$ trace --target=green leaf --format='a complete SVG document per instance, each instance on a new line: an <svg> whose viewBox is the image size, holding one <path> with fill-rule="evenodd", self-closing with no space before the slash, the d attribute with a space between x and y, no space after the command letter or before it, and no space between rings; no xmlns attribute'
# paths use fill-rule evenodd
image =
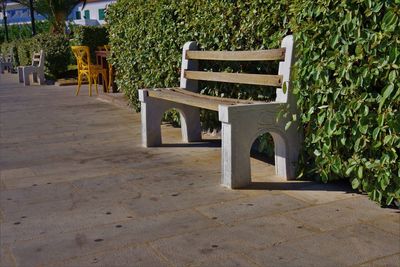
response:
<svg viewBox="0 0 400 267"><path fill-rule="evenodd" d="M371 10L375 13L376 13L380 11L383 6L383 2L379 3Z"/></svg>
<svg viewBox="0 0 400 267"><path fill-rule="evenodd" d="M335 160L331 165L331 168L333 172L339 175L340 175L341 167L342 167L341 163L339 159Z"/></svg>
<svg viewBox="0 0 400 267"><path fill-rule="evenodd" d="M336 129L336 122L332 120L330 122L329 120L328 127L328 135L332 135Z"/></svg>
<svg viewBox="0 0 400 267"><path fill-rule="evenodd" d="M393 83L396 79L397 75L397 71L393 70L389 73L389 82Z"/></svg>
<svg viewBox="0 0 400 267"><path fill-rule="evenodd" d="M332 40L330 45L331 45L332 48L334 48L338 42L339 38L339 34L336 34Z"/></svg>
<svg viewBox="0 0 400 267"><path fill-rule="evenodd" d="M353 171L356 166L357 165L353 165L351 166L345 171L345 175L347 176L351 176L350 175Z"/></svg>
<svg viewBox="0 0 400 267"><path fill-rule="evenodd" d="M292 123L292 121L288 121L285 126L285 131L288 130Z"/></svg>
<svg viewBox="0 0 400 267"><path fill-rule="evenodd" d="M380 181L380 186L382 190L386 190L386 189L390 182L389 178L387 176L383 176Z"/></svg>
<svg viewBox="0 0 400 267"><path fill-rule="evenodd" d="M359 179L362 179L363 177L363 166L359 166L357 171L357 175Z"/></svg>
<svg viewBox="0 0 400 267"><path fill-rule="evenodd" d="M394 86L393 84L389 84L388 87L387 85L383 93L383 94L379 103L378 111L380 112L382 107L384 104L386 100L390 95L393 92Z"/></svg>
<svg viewBox="0 0 400 267"><path fill-rule="evenodd" d="M378 135L380 131L380 128L378 127L376 128L375 128L372 134L374 140L377 140Z"/></svg>
<svg viewBox="0 0 400 267"><path fill-rule="evenodd" d="M356 178L353 179L351 185L352 183L352 188L355 189L357 189L360 185L360 181Z"/></svg>
<svg viewBox="0 0 400 267"><path fill-rule="evenodd" d="M368 125L362 125L364 126L360 126L359 129L362 134L366 134L368 130Z"/></svg>
<svg viewBox="0 0 400 267"><path fill-rule="evenodd" d="M379 141L378 141L373 144L373 148L376 149L378 148L383 144Z"/></svg>
<svg viewBox="0 0 400 267"><path fill-rule="evenodd" d="M363 49L362 44L361 46L360 44L356 46L355 53L357 56L362 56L363 52Z"/></svg>
<svg viewBox="0 0 400 267"><path fill-rule="evenodd" d="M318 123L320 125L322 125L325 119L326 115L325 111L324 113L319 113L317 117Z"/></svg>
<svg viewBox="0 0 400 267"><path fill-rule="evenodd" d="M286 94L287 92L287 82L284 82L282 88L283 93Z"/></svg>
<svg viewBox="0 0 400 267"><path fill-rule="evenodd" d="M385 145L389 143L390 141L391 143L392 137L391 135L387 135L384 137L383 144Z"/></svg>
<svg viewBox="0 0 400 267"><path fill-rule="evenodd" d="M354 149L357 153L359 151L360 147L361 137L357 139L354 144Z"/></svg>
<svg viewBox="0 0 400 267"><path fill-rule="evenodd" d="M341 144L344 146L346 144L346 140L347 140L345 136L342 136L340 139Z"/></svg>
<svg viewBox="0 0 400 267"><path fill-rule="evenodd" d="M364 105L364 108L363 115L366 116L369 114L369 107L366 105Z"/></svg>
<svg viewBox="0 0 400 267"><path fill-rule="evenodd" d="M393 196L388 196L386 200L386 205L388 205L388 206L393 202L394 198Z"/></svg>
<svg viewBox="0 0 400 267"><path fill-rule="evenodd" d="M381 127L383 127L385 121L384 118L384 114L379 114L378 117L378 125Z"/></svg>
<svg viewBox="0 0 400 267"><path fill-rule="evenodd" d="M284 109L280 109L278 112L277 116L276 117L276 122L277 124L282 117L285 112L285 110Z"/></svg>
<svg viewBox="0 0 400 267"><path fill-rule="evenodd" d="M382 29L385 31L390 32L394 31L397 25L398 19L398 17L396 13L395 14L392 10L388 10L390 11L387 11L383 18L382 23Z"/></svg>

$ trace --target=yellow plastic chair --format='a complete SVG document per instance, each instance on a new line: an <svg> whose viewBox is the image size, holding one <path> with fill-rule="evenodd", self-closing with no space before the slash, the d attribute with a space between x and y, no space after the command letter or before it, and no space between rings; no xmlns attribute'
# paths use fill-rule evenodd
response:
<svg viewBox="0 0 400 267"><path fill-rule="evenodd" d="M95 85L96 92L98 95L98 87L97 82L100 74L102 75L103 85L106 90L108 90L108 80L107 73L105 69L103 69L101 65L96 65L91 63L90 52L89 47L85 46L71 46L73 52L75 56L77 61L78 73L78 85L76 91L76 97L79 93L83 77L87 76L86 77L89 83L89 96L93 95L92 94L92 80Z"/></svg>

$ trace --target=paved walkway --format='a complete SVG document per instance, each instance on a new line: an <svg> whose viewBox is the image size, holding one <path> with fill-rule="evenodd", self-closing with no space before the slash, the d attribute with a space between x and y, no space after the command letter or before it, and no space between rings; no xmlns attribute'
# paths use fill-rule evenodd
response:
<svg viewBox="0 0 400 267"><path fill-rule="evenodd" d="M310 182L285 182L272 175L273 167L263 162L252 159L253 180L257 181L251 188L243 190L229 190L219 186L220 168L220 150L218 142L213 140L188 146L179 143L179 130L163 126L167 145L159 148L145 149L140 146L140 115L88 97L85 88L79 97L73 96L74 87L37 86L23 87L16 83L16 75L6 74L0 76L1 192L0 200L1 242L1 266L177 266L396 266L400 261L400 216L397 210L382 209L363 196L355 193L345 184L321 185Z"/></svg>

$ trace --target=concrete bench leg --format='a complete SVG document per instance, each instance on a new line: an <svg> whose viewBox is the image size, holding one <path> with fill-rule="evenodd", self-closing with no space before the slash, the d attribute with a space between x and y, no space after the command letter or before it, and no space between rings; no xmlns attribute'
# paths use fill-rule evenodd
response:
<svg viewBox="0 0 400 267"><path fill-rule="evenodd" d="M250 146L249 146L246 134L247 128L243 127L243 128L238 125L222 122L222 137L221 135L222 143L222 172L221 183L222 185L233 189L243 187L251 183L250 154ZM242 130L246 128L246 132Z"/></svg>
<svg viewBox="0 0 400 267"><path fill-rule="evenodd" d="M10 74L12 71L13 66L12 63L8 62L3 62L1 63L0 64L0 69L1 73L4 73L6 69L7 69L7 70Z"/></svg>
<svg viewBox="0 0 400 267"><path fill-rule="evenodd" d="M185 142L192 142L201 141L201 131L200 116L200 112L199 108L187 106L185 105L179 105L177 107L180 112L181 129L182 135L182 140Z"/></svg>
<svg viewBox="0 0 400 267"><path fill-rule="evenodd" d="M33 72L32 75L32 82L34 83L38 83L38 76L37 72Z"/></svg>
<svg viewBox="0 0 400 267"><path fill-rule="evenodd" d="M282 108L278 105L259 106L255 105L231 106L219 106L219 117L222 124L222 176L221 181L222 185L232 188L239 188L251 184L250 148L259 135L269 132L272 136L274 141L275 155L275 166L276 174L288 180L295 179L296 164L299 152L301 136L298 132L295 123L285 132L286 121L283 120L276 123L276 113Z"/></svg>
<svg viewBox="0 0 400 267"><path fill-rule="evenodd" d="M23 67L18 67L18 70L19 82L22 83L24 82L23 71Z"/></svg>
<svg viewBox="0 0 400 267"><path fill-rule="evenodd" d="M23 75L24 85L26 86L30 85L30 81L29 76L31 73L31 71L27 68L23 68Z"/></svg>
<svg viewBox="0 0 400 267"><path fill-rule="evenodd" d="M139 98L141 102L141 117L142 145L145 147L159 146L162 142L161 133L161 121L164 114L167 111L174 108L180 112L181 118L181 124L182 138L184 142L201 141L201 132L199 110L198 108L188 106L160 99L148 97L148 90L139 90Z"/></svg>
<svg viewBox="0 0 400 267"><path fill-rule="evenodd" d="M301 143L301 136L296 129L297 125L292 125L291 128L286 131L282 127L280 130L276 129L272 129L270 133L273 138L274 142L275 150L275 171L277 176L283 177L288 180L292 180L296 179L296 169Z"/></svg>
<svg viewBox="0 0 400 267"><path fill-rule="evenodd" d="M45 85L45 79L44 72L42 71L38 71L38 77L40 86L41 85Z"/></svg>

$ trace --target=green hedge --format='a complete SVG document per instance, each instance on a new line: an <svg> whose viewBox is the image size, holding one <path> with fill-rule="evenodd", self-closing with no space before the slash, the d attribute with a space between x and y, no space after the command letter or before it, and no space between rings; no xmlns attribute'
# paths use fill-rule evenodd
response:
<svg viewBox="0 0 400 267"><path fill-rule="evenodd" d="M68 70L68 66L71 61L71 52L68 37L62 34L51 34L53 35L45 34L42 34L35 36L36 47L44 50L46 54L45 73L52 79L62 78L62 75Z"/></svg>
<svg viewBox="0 0 400 267"><path fill-rule="evenodd" d="M8 27L9 41L12 42L18 40L22 40L27 39L32 37L32 29L30 25L31 24L16 24L12 25L8 25ZM47 21L36 21L36 25L35 23L37 33L45 33L49 32L50 28L50 23ZM3 25L1 25L0 28L0 44L4 42L5 42L5 29Z"/></svg>
<svg viewBox="0 0 400 267"><path fill-rule="evenodd" d="M154 1L134 0L136 1L122 0L109 7L107 18L109 25L110 39L113 51L115 65L118 70L117 75L117 83L131 99L135 107L139 109L137 98L137 89L151 87L177 86L179 82L179 72L182 46L186 41L193 40L198 42L202 49L228 49L232 50L268 48L278 47L281 39L287 32L286 17L288 6L285 0L277 4L270 0L258 1L206 1L176 0ZM245 98L263 96L271 96L274 91L259 87L255 90L241 90L231 85L211 84L203 84L201 88L202 92L212 95L221 95ZM215 114L203 113L204 123L212 123L215 119ZM261 16L260 19L254 20L255 16ZM211 66L202 66L206 69Z"/></svg>
<svg viewBox="0 0 400 267"><path fill-rule="evenodd" d="M95 53L94 53L98 46L102 46L108 44L109 40L108 39L108 35L106 27L92 26L72 26L72 38L70 41L70 45L80 45L89 46L91 52L91 56L94 61L95 57Z"/></svg>
<svg viewBox="0 0 400 267"><path fill-rule="evenodd" d="M15 64L16 66L21 65L23 66L31 64L32 54L41 50L42 48L45 52L45 74L47 79L53 80L61 77L67 70L71 58L71 54L68 37L64 35L43 33L35 36L35 37L8 43L4 43L0 46L2 51L7 52L11 46L14 50Z"/></svg>
<svg viewBox="0 0 400 267"><path fill-rule="evenodd" d="M398 157L400 146L399 130L400 118L399 111L400 21L399 0L371 1L358 0L344 1L305 0L291 1L277 1L267 0L253 1L239 0L235 1L225 0L194 1L162 0L153 1L137 0L121 0L110 7L107 18L109 23L110 40L113 50L113 63L117 69L117 83L138 109L137 89L142 88L178 86L179 72L182 45L189 40L197 41L203 49L225 50L272 48L278 47L280 41L290 28L294 33L297 44L297 60L294 77L294 91L299 98L298 102L305 139L300 160L299 177L311 177L324 182L341 178L349 179L355 188L368 193L371 198L379 202L389 204L395 199L400 199L400 161ZM230 90L220 85L202 85L202 93L222 96L252 98L256 97L248 89L229 86ZM216 113L203 113L202 124L213 125ZM256 94L268 99L272 96L269 90L258 88Z"/></svg>
<svg viewBox="0 0 400 267"><path fill-rule="evenodd" d="M399 1L353 1L324 1L302 0L293 5L293 29L296 35L298 53L296 87L299 98L298 105L302 109L301 121L304 125L305 135L302 157L302 174L316 176L324 181L347 177L351 180L353 187L367 192L372 199L390 204L394 198L400 199L400 161L399 157L400 139L400 75L400 16Z"/></svg>
<svg viewBox="0 0 400 267"><path fill-rule="evenodd" d="M68 37L62 34L57 34L44 33L36 35L35 37L29 39L25 39L24 41L17 44L17 48L19 61L19 64L23 66L32 64L32 54L41 50L42 48L45 53L45 74L47 79L53 80L61 77L67 70L71 57L71 53L70 51Z"/></svg>
<svg viewBox="0 0 400 267"><path fill-rule="evenodd" d="M18 51L17 46L17 42L13 41L15 42L3 43L0 46L0 52L5 56L10 54L11 53L13 55L15 64L16 66L19 65Z"/></svg>
<svg viewBox="0 0 400 267"><path fill-rule="evenodd" d="M73 45L86 45L90 47L92 51L92 57L97 46L108 44L107 28L102 27L72 26L73 32L71 41L67 35L50 33L45 33L37 34L35 37L23 39L1 44L1 50L3 54L7 54L13 48L15 60L15 65L31 65L32 53L42 49L46 52L45 69L45 74L48 79L54 80L62 77L67 72L69 64L74 64L75 62L70 46Z"/></svg>

